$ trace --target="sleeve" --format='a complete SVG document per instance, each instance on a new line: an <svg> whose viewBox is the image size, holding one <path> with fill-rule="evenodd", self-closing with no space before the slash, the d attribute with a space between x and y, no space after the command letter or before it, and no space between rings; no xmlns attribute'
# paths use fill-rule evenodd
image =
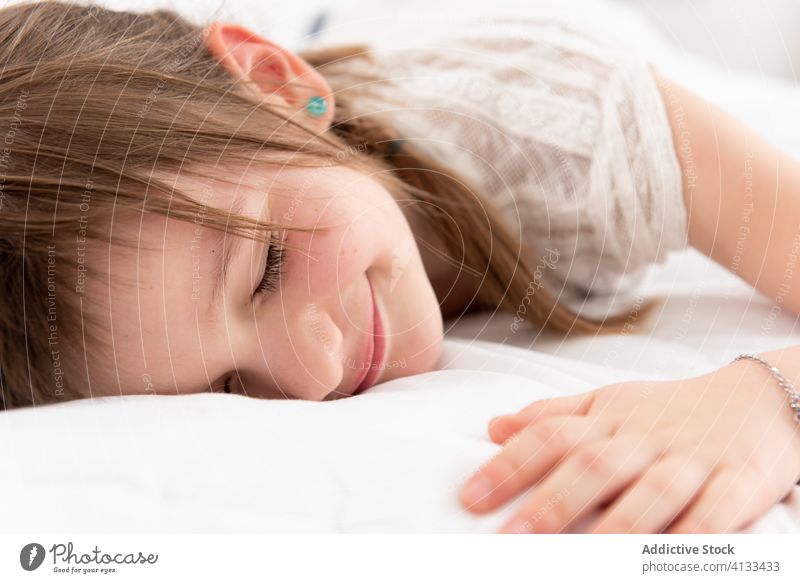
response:
<svg viewBox="0 0 800 583"><path fill-rule="evenodd" d="M395 47L382 45L376 54L391 84L374 107L420 148L444 162L475 184L540 260L535 272L564 305L579 313L593 317L624 312L640 302L636 292L651 265L665 261L669 253L687 247L687 215L683 199L681 170L675 151L666 107L648 62L633 49L568 18L543 12L522 17L470 18L446 28L451 32L425 36L419 43Z"/></svg>
<svg viewBox="0 0 800 583"><path fill-rule="evenodd" d="M593 134L590 160L580 196L579 220L586 225L586 229L575 228L575 239L562 241L570 260L568 265L553 277L556 286L562 280L566 290L564 301L574 310L594 317L625 312L643 303L639 289L652 266L665 262L670 252L685 249L688 245L687 213L683 197L681 168L677 158L666 106L648 64L635 56L620 53L610 62L605 81L596 86L596 130Z"/></svg>

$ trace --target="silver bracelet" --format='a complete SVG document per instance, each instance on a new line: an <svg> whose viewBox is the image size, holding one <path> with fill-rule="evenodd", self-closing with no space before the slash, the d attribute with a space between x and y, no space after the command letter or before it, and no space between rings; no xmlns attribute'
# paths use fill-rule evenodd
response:
<svg viewBox="0 0 800 583"><path fill-rule="evenodd" d="M800 422L800 394L795 388L781 373L778 368L774 366L759 356L751 354L739 354L731 363L731 364L739 360L747 358L757 361L767 368L776 379L780 385L789 397L790 402L790 406L794 412L794 417L796 421Z"/></svg>

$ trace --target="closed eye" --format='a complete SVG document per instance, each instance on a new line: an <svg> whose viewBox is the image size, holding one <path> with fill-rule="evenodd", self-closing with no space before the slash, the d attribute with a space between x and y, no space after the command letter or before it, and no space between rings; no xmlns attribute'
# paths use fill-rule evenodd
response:
<svg viewBox="0 0 800 583"><path fill-rule="evenodd" d="M270 242L266 257L264 269L262 277L253 295L270 293L275 291L278 287L283 271L285 256L285 249L273 234L270 239Z"/></svg>

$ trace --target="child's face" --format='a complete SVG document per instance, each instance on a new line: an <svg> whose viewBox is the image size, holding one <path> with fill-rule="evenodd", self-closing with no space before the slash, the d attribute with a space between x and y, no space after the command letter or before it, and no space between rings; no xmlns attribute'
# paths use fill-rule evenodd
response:
<svg viewBox="0 0 800 583"><path fill-rule="evenodd" d="M87 339L98 352L88 357L93 395L146 393L183 394L222 389L225 379L231 378L231 391L264 398L332 399L352 394L368 369L378 369L377 382L432 370L440 355L443 329L441 313L407 220L389 192L377 182L356 171L342 167L306 168L268 168L252 166L240 176L246 184L178 184L203 202L229 211L241 203L241 214L290 225L330 228L313 232L286 232L287 242L301 250L287 249L276 291L254 294L264 273L267 245L227 235L231 252L224 285L217 281L223 255L222 235L204 226L150 214L125 219L119 226L159 251L112 246L104 250L89 249L89 258L110 273L111 286L88 280L84 304L96 310L107 325L105 337ZM386 341L383 361L373 366L366 360L372 347L372 287Z"/></svg>

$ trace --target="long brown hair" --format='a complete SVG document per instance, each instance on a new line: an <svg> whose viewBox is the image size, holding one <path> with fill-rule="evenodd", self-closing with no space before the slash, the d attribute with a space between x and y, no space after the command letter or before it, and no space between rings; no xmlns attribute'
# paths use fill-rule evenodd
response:
<svg viewBox="0 0 800 583"><path fill-rule="evenodd" d="M338 164L354 167L381 181L397 198L424 201L428 220L444 232L448 256L482 279L475 302L480 308L516 311L527 300L525 318L530 324L567 333L618 332L631 324L627 313L601 322L577 316L560 305L546 288L537 288L531 296L534 250L522 248L476 190L452 169L398 140L398 132L372 118L353 116L349 104L358 99L358 81L371 57L367 46L350 46L298 53L325 76L335 93L337 106L331 129L321 134L305 126L294 112L265 104L234 79L204 47L201 26L168 9L137 13L57 1L25 2L0 9L0 282L0 387L5 408L68 400L83 396L71 372L80 368L75 347L83 346L82 358L92 358L90 338L93 322L83 302L81 281L98 276L85 261L85 246L110 241L109 228L114 212L151 212L190 221L202 212L205 226L237 235L257 237L277 229L299 229L303 227L262 223L204 205L155 175L167 173L202 176L227 163L261 161L282 165L315 167ZM638 309L639 318L653 306L647 304Z"/></svg>

